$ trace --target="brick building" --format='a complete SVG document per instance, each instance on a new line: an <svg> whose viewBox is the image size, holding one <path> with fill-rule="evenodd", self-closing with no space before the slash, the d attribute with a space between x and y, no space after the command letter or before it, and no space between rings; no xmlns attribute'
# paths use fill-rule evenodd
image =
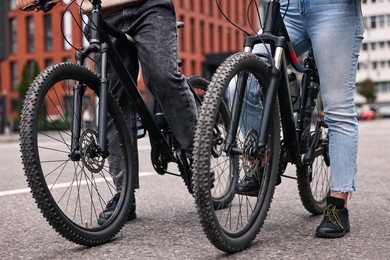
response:
<svg viewBox="0 0 390 260"><path fill-rule="evenodd" d="M22 12L16 8L15 0L3 0L0 10L6 17L1 18L5 30L0 30L1 34L6 33L6 35L0 35L0 46L1 50L0 61L1 72L0 76L1 118L4 127L4 118L11 119L18 117L18 107L20 102L18 90L20 86L22 71L26 65L32 69L33 63L38 63L40 70L51 64L74 59L74 50L72 46L79 47L87 44L80 28L82 24L78 6L74 4L67 6L72 0L63 0L50 13L36 12ZM180 57L183 62L182 70L185 75L202 75L209 78L216 67L228 54L242 49L244 33L231 24L223 17L216 4L215 0L173 0L175 6L178 21L183 21L185 25L179 32L179 45ZM257 27L258 22L256 9L253 5L248 16L247 11L250 0L243 0L239 1L219 1L223 11L230 20L247 31L252 32L248 19ZM147 99L147 93L141 82L140 89ZM65 42L62 32L67 40Z"/></svg>

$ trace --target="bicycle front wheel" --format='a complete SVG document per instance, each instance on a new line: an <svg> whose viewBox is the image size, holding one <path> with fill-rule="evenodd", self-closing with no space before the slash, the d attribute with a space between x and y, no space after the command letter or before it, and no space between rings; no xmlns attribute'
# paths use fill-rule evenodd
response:
<svg viewBox="0 0 390 260"><path fill-rule="evenodd" d="M132 147L129 133L119 105L112 95L108 93L107 144L109 153L107 158L99 153L97 124L99 124L97 114L99 99L98 89L100 82L99 78L86 68L70 63L62 63L46 68L33 82L26 96L23 106L20 131L20 144L25 173L34 198L44 216L52 227L65 238L78 244L91 246L107 242L117 234L125 222L130 212L134 194L132 177L136 170L134 163L136 156L136 147ZM81 121L80 137L75 143L80 147L76 152L71 151L71 140L74 136L71 122L74 117L73 92L77 87L86 91L81 106L89 108L88 112L74 116ZM105 210L110 200L115 196L119 200L114 212L104 224L99 221L100 214Z"/></svg>
<svg viewBox="0 0 390 260"><path fill-rule="evenodd" d="M214 208L219 209L228 206L232 200L234 196L235 186L236 182L236 178L223 169L219 169L223 163L226 158L219 156L222 148L222 138L218 139L218 136L225 133L229 123L230 115L227 107L225 102L221 102L216 120L213 131L215 138L212 150L212 154L210 158L210 165L211 170L214 174L213 179L213 184L214 186L212 194ZM203 102L205 94L208 88L209 82L205 79L197 76L193 76L188 79L189 84L192 86L195 91L201 102ZM198 104L200 109L201 104ZM213 170L216 168L217 170Z"/></svg>
<svg viewBox="0 0 390 260"><path fill-rule="evenodd" d="M257 147L263 115L263 104L267 93L268 75L267 67L261 59L255 55L247 53L237 53L221 64L212 79L203 101L196 131L193 156L194 160L193 168L194 192L199 218L204 231L211 243L221 250L228 252L236 252L247 248L257 235L267 215L274 192L278 166L280 142L279 117L277 102L275 103L266 137L266 144L263 145L258 153L252 153ZM245 75L245 96L244 101L241 105L237 132L233 133L229 130L233 120L233 111L238 108L233 106L233 101L236 97L237 82ZM259 180L259 186L256 194L245 195L237 192L238 181L255 170ZM215 191L222 182L228 189L224 196L230 195L229 200L224 200L219 203L215 203ZM223 106L227 107L230 116L227 123L220 123L220 111ZM227 147L228 136L233 136L231 147ZM216 157L218 163L214 164Z"/></svg>

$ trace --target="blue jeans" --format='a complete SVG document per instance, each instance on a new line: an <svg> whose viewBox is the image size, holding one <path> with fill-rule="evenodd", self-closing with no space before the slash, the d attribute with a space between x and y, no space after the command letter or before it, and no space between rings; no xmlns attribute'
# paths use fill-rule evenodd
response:
<svg viewBox="0 0 390 260"><path fill-rule="evenodd" d="M284 21L292 43L298 56L312 48L314 53L320 76L321 94L323 101L326 122L329 128L329 138L330 144L329 148L331 165L331 180L330 187L332 191L341 192L351 192L356 190L357 155L358 143L358 123L355 110L354 95L358 57L363 37L364 28L360 0L325 0L321 1L299 0L290 0L288 11L285 16ZM287 7L287 0L281 0L281 11L283 15ZM259 53L264 52L264 46L258 44L253 51ZM248 102L254 103L249 99Z"/></svg>

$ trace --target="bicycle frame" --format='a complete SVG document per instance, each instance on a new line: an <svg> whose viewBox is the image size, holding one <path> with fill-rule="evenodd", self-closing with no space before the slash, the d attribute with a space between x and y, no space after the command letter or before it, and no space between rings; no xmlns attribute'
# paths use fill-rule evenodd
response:
<svg viewBox="0 0 390 260"><path fill-rule="evenodd" d="M84 50L78 50L76 53L76 60L79 65L82 65L85 59L89 54L99 52L101 53L101 69L99 93L98 130L99 135L98 146L98 153L104 157L108 156L107 144L105 139L107 132L107 96L109 85L108 75L107 71L108 63L112 66L124 88L127 97L132 104L142 121L144 127L150 134L150 135L156 142L162 155L166 158L173 158L174 156L170 146L164 136L161 132L137 88L136 83L127 69L119 53L114 46L112 41L109 36L113 37L130 44L135 43L132 37L120 31L106 23L100 11L100 0L91 1L93 5L91 16L91 36L90 45ZM77 83L73 90L74 94L74 115L72 123L73 134L72 132L71 154L70 157L76 161L80 154L80 149L78 141L80 136L81 114L81 107L84 93L84 89L80 86Z"/></svg>
<svg viewBox="0 0 390 260"><path fill-rule="evenodd" d="M271 0L268 4L263 31L261 34L253 36L246 36L244 44L244 52L252 52L255 44L269 44L271 52L270 80L266 89L266 95L264 104L263 121L261 125L259 137L257 141L257 149L253 151L253 155L258 155L264 151L268 136L268 131L271 120L272 112L274 108L277 96L278 97L282 128L284 139L291 162L300 165L313 156L315 147L311 147L305 156L301 156L302 152L300 146L301 136L309 133L301 133L309 130L303 129L304 117L299 118L296 124L294 118L288 78L287 73L287 66L291 65L298 71L304 73L311 73L310 69L301 67L299 64L282 18L279 0ZM236 88L236 94L233 100L232 122L229 128L229 133L227 137L226 151L231 154L242 153L233 149L234 143L234 139L238 128L241 105L244 101L245 85L246 79L245 75L240 75ZM308 91L303 90L303 101L309 95ZM307 104L303 104L300 109L303 110Z"/></svg>

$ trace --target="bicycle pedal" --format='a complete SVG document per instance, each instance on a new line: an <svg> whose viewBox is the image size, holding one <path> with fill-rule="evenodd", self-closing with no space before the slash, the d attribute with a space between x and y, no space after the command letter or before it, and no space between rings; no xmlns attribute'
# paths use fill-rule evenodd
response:
<svg viewBox="0 0 390 260"><path fill-rule="evenodd" d="M190 163L185 155L181 150L177 150L175 153L176 164L177 162L179 169L179 170L184 181L187 187L188 191L192 194L193 192L191 171L190 168Z"/></svg>

